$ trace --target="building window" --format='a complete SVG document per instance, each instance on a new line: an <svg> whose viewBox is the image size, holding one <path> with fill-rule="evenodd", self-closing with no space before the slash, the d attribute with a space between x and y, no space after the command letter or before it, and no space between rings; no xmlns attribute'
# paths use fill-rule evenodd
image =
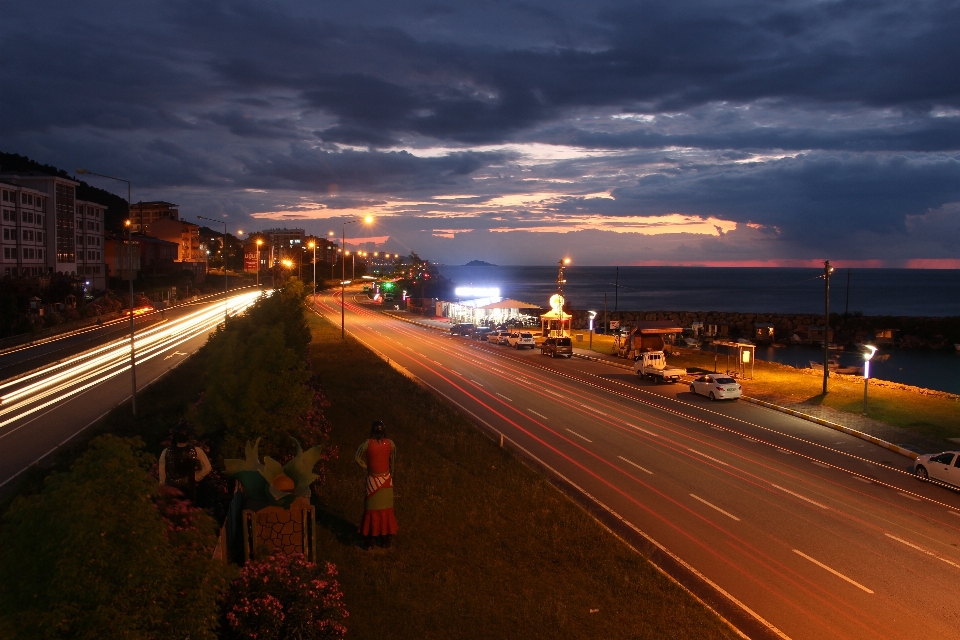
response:
<svg viewBox="0 0 960 640"><path fill-rule="evenodd" d="M38 249L37 252L37 258L39 259L43 259L43 249Z"/></svg>
<svg viewBox="0 0 960 640"><path fill-rule="evenodd" d="M5 221L9 221L10 211L6 209L5 208L2 212L2 219Z"/></svg>
<svg viewBox="0 0 960 640"><path fill-rule="evenodd" d="M4 258L7 259L11 259L11 252L10 248L4 248Z"/></svg>
<svg viewBox="0 0 960 640"><path fill-rule="evenodd" d="M8 191L4 190L2 192L2 201L6 202L8 201L9 193Z"/></svg>
<svg viewBox="0 0 960 640"><path fill-rule="evenodd" d="M38 225L42 225L43 223L43 216L42 216L38 214L36 217L36 221Z"/></svg>
<svg viewBox="0 0 960 640"><path fill-rule="evenodd" d="M36 238L38 242L42 242L43 240L43 233L38 231L37 233L36 231Z"/></svg>
<svg viewBox="0 0 960 640"><path fill-rule="evenodd" d="M26 193L22 193L21 196L21 204L26 204L27 202L27 195Z"/></svg>
<svg viewBox="0 0 960 640"><path fill-rule="evenodd" d="M27 222L31 223L31 225L34 221L34 214L31 212L27 212Z"/></svg>
<svg viewBox="0 0 960 640"><path fill-rule="evenodd" d="M9 234L9 229L5 228L3 230L3 238L4 240L8 240L10 239Z"/></svg>

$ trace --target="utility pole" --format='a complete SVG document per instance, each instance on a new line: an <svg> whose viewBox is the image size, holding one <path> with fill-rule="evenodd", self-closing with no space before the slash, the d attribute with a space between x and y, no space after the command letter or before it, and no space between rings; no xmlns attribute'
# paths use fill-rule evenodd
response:
<svg viewBox="0 0 960 640"><path fill-rule="evenodd" d="M828 391L829 365L829 306L830 300L829 296L830 288L830 277L834 269L828 261L824 261L825 294L824 305L825 303L824 326L824 333L823 337L824 343L823 374L822 394L826 395Z"/></svg>
<svg viewBox="0 0 960 640"><path fill-rule="evenodd" d="M619 279L619 267L616 267L615 290L615 307L614 312L616 313L618 310L618 301L619 283L618 285Z"/></svg>
<svg viewBox="0 0 960 640"><path fill-rule="evenodd" d="M846 295L845 310L844 315L845 319L848 315L849 309L849 295L850 285L851 269L848 269L847 278Z"/></svg>

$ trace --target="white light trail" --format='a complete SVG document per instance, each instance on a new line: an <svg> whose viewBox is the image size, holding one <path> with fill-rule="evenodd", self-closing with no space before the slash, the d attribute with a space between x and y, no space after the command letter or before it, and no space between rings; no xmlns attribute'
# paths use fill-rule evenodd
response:
<svg viewBox="0 0 960 640"><path fill-rule="evenodd" d="M68 398L129 370L129 338L123 338L60 362L52 364L25 375L0 384L0 392L9 389L0 399L0 428ZM224 311L222 303L216 303L173 321L154 326L136 333L134 340L137 363L144 362L214 328L222 321ZM228 298L227 306L230 313L236 315L252 305L260 295L259 291L241 293Z"/></svg>

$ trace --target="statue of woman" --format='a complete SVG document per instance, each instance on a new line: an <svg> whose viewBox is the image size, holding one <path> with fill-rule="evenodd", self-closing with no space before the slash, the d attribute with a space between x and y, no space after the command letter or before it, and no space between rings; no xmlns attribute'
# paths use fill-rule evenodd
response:
<svg viewBox="0 0 960 640"><path fill-rule="evenodd" d="M378 541L380 547L389 548L398 529L394 512L392 475L394 470L396 450L395 443L385 437L385 424L381 421L375 421L372 426L370 438L362 443L356 451L355 462L368 473L365 486L365 507L363 516L358 530L366 538L367 548L372 548Z"/></svg>

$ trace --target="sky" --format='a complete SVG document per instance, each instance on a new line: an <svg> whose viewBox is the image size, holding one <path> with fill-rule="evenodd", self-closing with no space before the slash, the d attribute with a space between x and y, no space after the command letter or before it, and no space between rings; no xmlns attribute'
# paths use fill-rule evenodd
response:
<svg viewBox="0 0 960 640"><path fill-rule="evenodd" d="M78 166L133 181L133 199L175 201L187 221L201 215L227 220L231 232L286 227L340 236L346 220L373 214L374 225L349 224L347 246L419 255L452 265L477 259L499 264L553 264L562 256L582 265L685 265L815 266L826 258L838 266L960 268L960 3L956 0L748 1L408 1L132 0L124 2L8 2L0 34L0 149L72 171Z"/></svg>

